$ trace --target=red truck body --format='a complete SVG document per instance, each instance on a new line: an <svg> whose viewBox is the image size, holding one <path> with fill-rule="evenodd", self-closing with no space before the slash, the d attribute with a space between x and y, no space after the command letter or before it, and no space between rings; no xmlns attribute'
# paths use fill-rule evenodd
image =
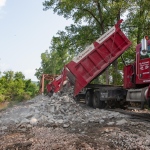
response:
<svg viewBox="0 0 150 150"><path fill-rule="evenodd" d="M67 75L71 82L73 83L74 87L74 96L75 96L88 84L99 75L114 61L132 44L129 40L121 30L120 28L120 24L122 21L121 19L116 25L109 30L83 51L71 61L66 65L67 71Z"/></svg>
<svg viewBox="0 0 150 150"><path fill-rule="evenodd" d="M57 76L53 81L48 83L47 86L47 93L51 92L54 93L52 92L56 93L62 88L63 84L66 79L66 67L64 67L62 72L61 75Z"/></svg>
<svg viewBox="0 0 150 150"><path fill-rule="evenodd" d="M141 52L141 44L138 44L136 47L136 62L134 64L130 64L130 65L124 67L124 88L129 89L133 88L142 87L147 85L148 86L150 82L150 57L148 55L143 58L142 59ZM147 52L150 56L150 40L147 40L148 50Z"/></svg>

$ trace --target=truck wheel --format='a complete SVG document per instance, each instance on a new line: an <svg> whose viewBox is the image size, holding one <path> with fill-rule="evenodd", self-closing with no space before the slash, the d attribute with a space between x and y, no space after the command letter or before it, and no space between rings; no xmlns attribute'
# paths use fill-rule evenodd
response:
<svg viewBox="0 0 150 150"><path fill-rule="evenodd" d="M89 90L86 92L85 101L86 105L89 106L93 106L93 90Z"/></svg>
<svg viewBox="0 0 150 150"><path fill-rule="evenodd" d="M95 108L99 108L100 102L100 98L98 92L95 92L93 98L93 107Z"/></svg>
<svg viewBox="0 0 150 150"><path fill-rule="evenodd" d="M50 97L54 94L53 93L51 90L48 94L49 98Z"/></svg>
<svg viewBox="0 0 150 150"><path fill-rule="evenodd" d="M99 109L105 108L105 102L100 100L100 97L99 92L95 92L93 98L93 107L96 108L101 108Z"/></svg>

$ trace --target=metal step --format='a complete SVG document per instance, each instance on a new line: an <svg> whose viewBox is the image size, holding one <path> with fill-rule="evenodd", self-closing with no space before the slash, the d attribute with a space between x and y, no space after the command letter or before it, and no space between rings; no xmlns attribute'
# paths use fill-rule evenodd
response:
<svg viewBox="0 0 150 150"><path fill-rule="evenodd" d="M133 102L142 102L141 99L131 99L127 98L126 101Z"/></svg>
<svg viewBox="0 0 150 150"><path fill-rule="evenodd" d="M141 110L141 108L137 107L127 107L127 109L132 110Z"/></svg>

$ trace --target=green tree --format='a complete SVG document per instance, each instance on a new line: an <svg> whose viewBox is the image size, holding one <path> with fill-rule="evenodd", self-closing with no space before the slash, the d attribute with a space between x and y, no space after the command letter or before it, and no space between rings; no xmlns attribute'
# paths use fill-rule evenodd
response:
<svg viewBox="0 0 150 150"><path fill-rule="evenodd" d="M26 80L24 81L25 85L24 90L27 96L28 95L30 96L28 97L33 97L37 94L38 88L36 84L32 83L31 79Z"/></svg>
<svg viewBox="0 0 150 150"><path fill-rule="evenodd" d="M132 39L133 45L128 51L123 54L124 58L125 58L125 62L130 62L134 61L135 55L135 47L137 43L139 43L141 38L146 34L148 35L150 30L148 30L150 23L149 24L150 16L149 10L150 6L149 0L125 0L127 1L121 0L64 0L57 1L53 0L47 0L43 2L44 10L53 9L54 13L62 16L67 19L71 18L75 23L69 27L66 27L66 33L63 33L65 38L57 37L57 39L61 39L61 46L63 41L66 37L66 40L68 36L69 38L66 43L66 49L68 46L68 51L72 56L76 55L82 51L88 45L109 29L113 25L121 18L126 14L125 21L121 26L130 39ZM113 84L120 84L119 80L121 80L122 76L120 71L117 70L123 69L123 64L120 58L116 61L110 66L109 75L107 72L106 83L111 79ZM52 47L55 47L55 52L57 53L59 51L60 47L59 48L52 43ZM99 78L103 82L104 75ZM55 60L60 55L56 55ZM58 69L59 67L55 64Z"/></svg>
<svg viewBox="0 0 150 150"><path fill-rule="evenodd" d="M72 36L70 36L71 41L75 41L76 46L74 48L74 52L75 50L76 54L82 51L83 49L81 51L81 46L85 47L95 40L92 39L96 39L100 36L99 35L103 34L108 30L109 26L113 24L119 20L122 14L123 15L129 6L129 5L126 1L122 0L107 0L109 1L103 0L80 0L82 1L75 0L59 1L49 0L51 1L46 1L42 4L45 6L45 10L49 9L53 9L53 11L59 15L65 16L63 17L67 19L72 18L77 25L75 26L72 25L70 28L65 28L71 30L68 30ZM107 71L106 76L106 82L108 85L109 81L109 75ZM118 66L117 60L114 64L115 70L117 70L117 64ZM86 26L82 25L83 22L86 22ZM88 35L85 33L89 33Z"/></svg>
<svg viewBox="0 0 150 150"><path fill-rule="evenodd" d="M58 32L59 37L53 37L51 44L53 46L50 46L50 51L46 50L44 54L43 52L41 55L41 67L37 69L36 70L35 76L39 79L41 78L42 74L49 74L56 75L60 74L64 66L64 65L74 56L69 54L73 52L72 51L69 47L68 43L69 37L65 35L65 32ZM70 49L70 53L69 51Z"/></svg>
<svg viewBox="0 0 150 150"><path fill-rule="evenodd" d="M7 71L6 73L6 71L3 73L5 78L6 78L7 81L12 81L14 76L14 72L12 71Z"/></svg>
<svg viewBox="0 0 150 150"><path fill-rule="evenodd" d="M11 71L7 71L3 73L2 77L0 77L0 102L3 101L4 101L25 100L29 99L34 96L36 95L38 90L36 85L31 82L31 80L26 80L25 77L22 72L15 72Z"/></svg>
<svg viewBox="0 0 150 150"><path fill-rule="evenodd" d="M17 80L21 79L22 80L26 79L25 78L25 77L22 72L16 72L14 75L14 79Z"/></svg>
<svg viewBox="0 0 150 150"><path fill-rule="evenodd" d="M127 11L127 18L125 24L125 26L128 26L128 28L126 28L126 30L128 33L129 37L130 37L137 42L136 43L136 44L140 43L141 39L146 35L150 35L150 28L149 30L150 22L150 4L149 0L133 0L129 1L131 2L130 8Z"/></svg>

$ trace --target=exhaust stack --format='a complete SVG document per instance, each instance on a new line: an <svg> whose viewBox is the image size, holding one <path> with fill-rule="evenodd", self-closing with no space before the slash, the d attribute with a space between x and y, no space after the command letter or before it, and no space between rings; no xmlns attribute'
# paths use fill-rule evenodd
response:
<svg viewBox="0 0 150 150"><path fill-rule="evenodd" d="M144 37L141 41L141 55L145 56L147 54L148 48L147 43L147 39Z"/></svg>

